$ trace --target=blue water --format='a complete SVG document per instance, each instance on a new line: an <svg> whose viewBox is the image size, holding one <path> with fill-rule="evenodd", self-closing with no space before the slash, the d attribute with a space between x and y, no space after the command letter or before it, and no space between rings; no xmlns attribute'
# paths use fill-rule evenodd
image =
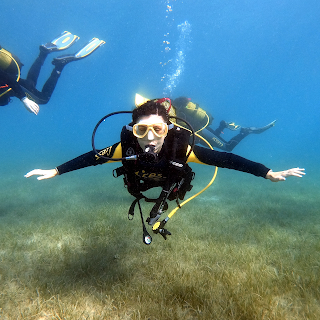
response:
<svg viewBox="0 0 320 320"><path fill-rule="evenodd" d="M17 98L9 106L1 107L0 174L3 178L17 179L20 185L26 182L22 175L35 168L49 169L90 150L91 133L97 121L107 113L119 110L130 110L134 103L134 94L138 92L150 98L161 97L164 93L174 98L186 94L215 116L214 128L221 120L234 121L243 126L262 126L277 118L276 126L263 134L248 137L234 151L238 154L263 163L275 170L282 170L297 166L306 167L308 174L300 183L311 184L317 189L319 151L320 59L319 31L320 27L320 2L315 0L224 1L206 0L199 2L188 0L149 1L145 0L130 1L126 0L64 1L64 4L54 1L33 2L12 0L1 7L1 45L19 56L24 65L21 73L24 78L38 53L39 45L52 39L62 31L67 30L80 36L80 40L65 53L73 53L93 37L105 40L106 44L84 60L66 66L50 102L42 106L38 116L28 113ZM51 59L58 54L52 54L44 64L37 88L42 86L52 70ZM118 140L117 129L113 128L106 138L106 146ZM116 122L120 129L122 122L120 115ZM187 25L191 28L183 32L182 25ZM3 189L2 193L13 191Z"/></svg>

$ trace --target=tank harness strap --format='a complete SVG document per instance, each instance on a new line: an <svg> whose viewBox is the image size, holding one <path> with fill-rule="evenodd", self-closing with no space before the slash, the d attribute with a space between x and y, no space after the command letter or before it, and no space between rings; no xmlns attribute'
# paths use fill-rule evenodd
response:
<svg viewBox="0 0 320 320"><path fill-rule="evenodd" d="M152 220L157 220L163 212L164 212L168 209L168 205L167 201L175 200L179 209L180 207L179 199L183 200L187 191L190 191L192 188L191 182L194 178L194 174L190 168L180 163L171 161L171 166L176 168L172 168L176 173L163 187L161 192L158 198L154 199L149 198L140 193L146 189L135 181L130 181L133 179L128 179L128 175L124 167L120 167L113 170L113 176L118 177L124 174L124 182L127 187L130 194L136 198L132 203L129 209L128 214L128 219L132 220L134 216L135 207L139 200L143 199L147 202L153 202L155 203L153 207L147 220L148 223L149 221L152 225Z"/></svg>
<svg viewBox="0 0 320 320"><path fill-rule="evenodd" d="M140 204L139 202L142 198L143 199L147 202L155 202L159 199L152 199L145 196L141 193L134 195L132 195L136 198L132 203L129 209L128 214L128 220L133 220L134 216L135 207L137 203ZM142 212L140 208L140 214L142 215ZM140 205L138 206L140 207Z"/></svg>
<svg viewBox="0 0 320 320"><path fill-rule="evenodd" d="M123 166L119 167L115 169L114 169L112 173L114 178L118 178L119 176L124 175L126 171L125 170Z"/></svg>
<svg viewBox="0 0 320 320"><path fill-rule="evenodd" d="M125 175L124 180L125 186L129 187L128 188L128 192L133 196L136 198L132 203L129 209L128 214L128 220L132 220L134 216L134 210L136 205L139 201L139 200L143 199L147 202L155 202L159 199L155 199L149 198L145 196L140 192L139 187L135 188L130 188L130 186L128 186L128 180L126 172L124 165L113 170L113 175L116 179L117 178L122 175Z"/></svg>

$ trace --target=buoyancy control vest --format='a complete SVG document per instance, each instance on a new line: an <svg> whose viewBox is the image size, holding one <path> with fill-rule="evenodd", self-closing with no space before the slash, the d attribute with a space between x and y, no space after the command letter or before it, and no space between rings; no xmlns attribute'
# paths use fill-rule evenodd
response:
<svg viewBox="0 0 320 320"><path fill-rule="evenodd" d="M194 174L188 165L187 161L193 150L195 133L191 125L186 120L185 123L191 130L184 128L177 124L171 124L163 145L158 155L155 154L151 145L142 150L137 139L133 134L133 123L123 127L121 134L121 147L122 156L118 158L116 157L102 156L95 147L95 138L96 132L101 123L114 114L127 113L132 113L129 111L117 111L109 114L100 119L93 131L92 138L92 146L93 150L98 157L102 157L109 161L122 161L122 167L113 170L113 176L118 177L124 174L124 182L129 192L136 198L132 203L129 209L128 216L129 220L133 219L136 204L138 204L143 228L143 243L150 244L152 239L145 226L140 202L141 198L148 202L155 202L149 217L146 221L151 225L154 233L159 234L165 239L171 234L164 226L175 213L179 209L188 202L196 197L210 186L216 177L217 167L213 177L207 186L199 192L185 200L184 199L186 192L192 189L191 181L193 180ZM162 191L157 199L149 199L141 193L154 187L162 187ZM165 219L158 223L159 216L168 208L167 201L177 200L177 207L169 213ZM173 115L173 118L183 121L184 120ZM189 145L190 135L193 141ZM179 200L184 200L180 205ZM147 150L151 148L151 152Z"/></svg>
<svg viewBox="0 0 320 320"><path fill-rule="evenodd" d="M138 198L144 198L148 201L156 201L156 199L149 199L142 195L143 192L154 187L162 187L165 192L169 192L164 200L173 200L178 199L183 200L186 192L192 190L191 182L195 175L187 164L187 151L189 143L190 132L181 128L174 126L168 133L158 157L155 161L142 160L138 158L137 160L122 160L123 167L116 169L116 177L124 173L124 181L129 193ZM132 132L124 126L121 133L121 138L122 154L124 157L143 152Z"/></svg>

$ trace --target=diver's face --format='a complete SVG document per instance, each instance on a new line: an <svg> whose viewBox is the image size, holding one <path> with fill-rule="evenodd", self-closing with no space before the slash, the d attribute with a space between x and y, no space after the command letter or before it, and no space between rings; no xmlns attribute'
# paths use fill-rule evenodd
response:
<svg viewBox="0 0 320 320"><path fill-rule="evenodd" d="M161 137L158 137L150 128L147 133L143 138L137 138L139 145L144 151L147 145L151 145L155 148L154 152L159 153L163 145L166 135ZM137 123L140 124L146 125L159 124L166 124L162 116L156 115L151 115L147 116L141 117Z"/></svg>

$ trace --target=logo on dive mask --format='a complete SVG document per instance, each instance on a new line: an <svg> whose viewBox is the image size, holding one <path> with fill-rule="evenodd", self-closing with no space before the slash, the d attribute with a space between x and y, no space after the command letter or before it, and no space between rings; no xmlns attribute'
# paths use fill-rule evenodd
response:
<svg viewBox="0 0 320 320"><path fill-rule="evenodd" d="M145 148L144 152L138 155L138 158L142 161L148 163L156 163L158 159L158 155L155 151L155 146L151 145L147 145Z"/></svg>

